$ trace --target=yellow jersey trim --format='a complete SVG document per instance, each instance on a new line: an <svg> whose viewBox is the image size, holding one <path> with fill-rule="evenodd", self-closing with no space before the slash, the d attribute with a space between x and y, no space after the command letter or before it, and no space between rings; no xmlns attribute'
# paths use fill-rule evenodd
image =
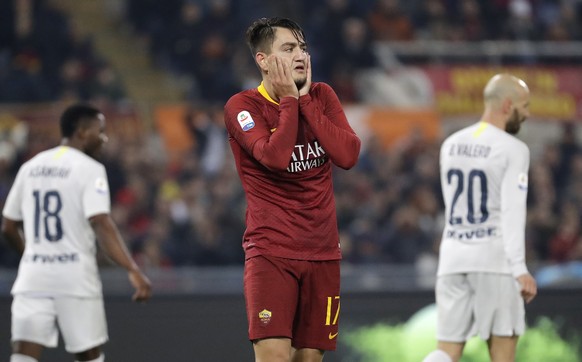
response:
<svg viewBox="0 0 582 362"><path fill-rule="evenodd" d="M473 136L475 138L479 137L489 125L487 122L481 121L477 129L474 131Z"/></svg>
<svg viewBox="0 0 582 362"><path fill-rule="evenodd" d="M263 82L261 82L257 89L262 96L270 102L275 104L278 105L279 105L279 103L272 99L266 90L266 89L264 86Z"/></svg>
<svg viewBox="0 0 582 362"><path fill-rule="evenodd" d="M69 151L69 147L67 146L60 146L58 150L53 157L54 159L58 159L62 157L63 155Z"/></svg>

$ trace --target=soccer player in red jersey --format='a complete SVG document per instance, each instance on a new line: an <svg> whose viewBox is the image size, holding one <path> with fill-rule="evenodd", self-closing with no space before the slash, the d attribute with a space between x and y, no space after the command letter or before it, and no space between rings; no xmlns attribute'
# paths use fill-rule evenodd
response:
<svg viewBox="0 0 582 362"><path fill-rule="evenodd" d="M262 75L262 83L255 89L243 91L233 96L225 106L225 121L234 158L247 199L246 228L243 238L245 254L244 288L250 339L253 343L256 361L321 361L325 350L336 350L340 305L340 262L341 256L332 181L332 164L345 169L353 167L358 159L361 142L350 126L337 96L330 86L324 83L312 83L311 66L304 33L296 22L283 18L263 18L254 22L246 31L247 42Z"/></svg>

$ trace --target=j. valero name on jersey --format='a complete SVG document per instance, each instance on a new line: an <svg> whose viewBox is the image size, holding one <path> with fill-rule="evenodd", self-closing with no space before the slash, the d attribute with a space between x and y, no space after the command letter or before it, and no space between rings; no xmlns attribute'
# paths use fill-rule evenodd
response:
<svg viewBox="0 0 582 362"><path fill-rule="evenodd" d="M461 241L480 241L481 239L488 238L492 237L496 235L497 228L492 226L490 227L480 227L460 229L447 229L445 232L445 237L451 239L455 239Z"/></svg>
<svg viewBox="0 0 582 362"><path fill-rule="evenodd" d="M491 146L486 145L474 144L451 144L449 150L449 156L461 156L475 158L487 158L491 153Z"/></svg>
<svg viewBox="0 0 582 362"><path fill-rule="evenodd" d="M50 254L43 254L35 253L33 254L26 254L22 257L24 262L37 263L47 264L62 263L72 263L79 262L79 253L72 253Z"/></svg>

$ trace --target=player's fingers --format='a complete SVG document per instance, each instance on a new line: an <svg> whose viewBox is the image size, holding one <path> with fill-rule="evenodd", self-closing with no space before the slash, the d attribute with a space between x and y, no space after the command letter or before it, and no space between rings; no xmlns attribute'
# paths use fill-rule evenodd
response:
<svg viewBox="0 0 582 362"><path fill-rule="evenodd" d="M277 66L277 70L281 81L284 81L288 76L286 66L284 60L281 58L277 57L276 60Z"/></svg>
<svg viewBox="0 0 582 362"><path fill-rule="evenodd" d="M525 284L522 290L522 295L527 304L528 303L531 302L535 297L537 293L537 288L535 282L528 282L530 283L525 283Z"/></svg>
<svg viewBox="0 0 582 362"><path fill-rule="evenodd" d="M147 287L141 287L143 288L138 288L135 292L132 299L137 302L142 302L148 300L151 296L151 289Z"/></svg>
<svg viewBox="0 0 582 362"><path fill-rule="evenodd" d="M277 64L277 60L276 56L272 55L267 58L268 69L268 73L272 80L272 81L276 81L277 80L279 76L279 72Z"/></svg>

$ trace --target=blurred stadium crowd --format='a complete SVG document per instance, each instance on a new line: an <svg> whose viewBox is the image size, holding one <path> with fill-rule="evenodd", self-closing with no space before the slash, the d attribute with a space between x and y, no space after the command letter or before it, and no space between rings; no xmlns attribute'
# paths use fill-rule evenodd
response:
<svg viewBox="0 0 582 362"><path fill-rule="evenodd" d="M365 100L356 88L354 75L357 71L378 66L393 67L398 65L398 59L378 59L373 48L374 43L385 41L441 40L446 41L516 40L549 41L582 40L582 2L575 0L347 0L245 1L221 0L118 0L115 6L124 23L129 24L135 34L145 40L156 65L191 80L190 99L221 102L240 89L256 84L258 77L243 40L245 29L258 14L268 16L284 14L300 21L306 32L313 63L314 76L320 81L331 83L345 102ZM96 52L91 38L81 36L75 24L59 8L57 0L22 0L18 1L2 1L0 5L0 100L4 102L36 102L71 98L121 100L125 95L121 80L109 63ZM430 59L418 57L407 61L425 62ZM521 58L516 61L536 61Z"/></svg>
<svg viewBox="0 0 582 362"><path fill-rule="evenodd" d="M451 41L506 40L582 40L582 2L541 0L376 0L301 0L276 2L220 0L197 1L177 0L126 0L122 11L136 36L144 40L155 65L189 81L188 101L192 104L185 121L196 144L180 162L169 162L154 134L127 143L112 135L102 160L108 169L113 201L113 215L137 260L146 267L242 264L241 236L244 230L244 198L231 157L222 118L222 104L236 91L258 85L259 76L242 38L245 30L256 14L284 14L303 23L313 61L314 80L331 83L344 103L366 102L366 96L357 86L358 71L390 66L376 55L373 44L384 41L444 40ZM344 261L351 263L431 264L435 263L442 226L442 205L437 164L440 140L430 141L412 133L388 150L372 137L354 170L335 172L335 189ZM80 36L71 20L51 1L32 1L32 8L17 9L18 2L0 2L0 103L23 103L79 100L114 103L128 99L121 78L107 61L95 51L91 38ZM573 122L564 122L562 138L546 146L531 166L527 239L531 261L543 263L582 260L582 155ZM55 139L36 139L15 127L3 133L0 151L0 200L2 205L19 165L36 151L53 146ZM0 245L0 266L17 266L18 255ZM10 14L27 14L33 26ZM395 57L390 64L401 64Z"/></svg>

